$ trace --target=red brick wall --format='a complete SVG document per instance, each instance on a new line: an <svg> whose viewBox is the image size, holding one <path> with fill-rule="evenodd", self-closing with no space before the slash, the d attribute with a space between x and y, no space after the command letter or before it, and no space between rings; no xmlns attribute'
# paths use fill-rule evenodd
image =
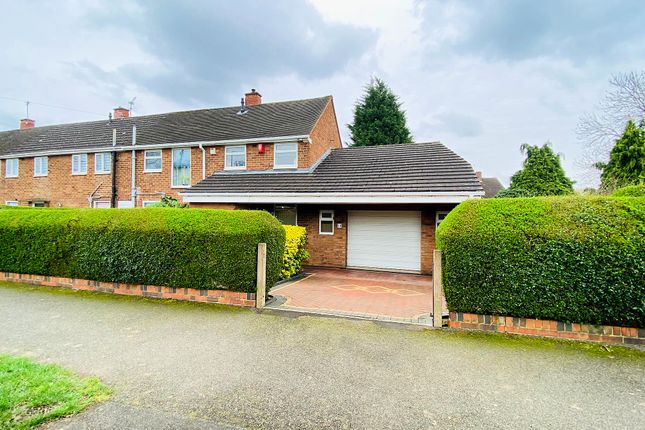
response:
<svg viewBox="0 0 645 430"><path fill-rule="evenodd" d="M4 204L8 200L18 200L23 205L27 205L30 199L43 199L49 201L51 207L89 207L89 195L98 188L95 196L105 196L109 201L111 190L111 174L95 175L94 170L94 154L88 155L87 175L72 175L71 156L51 156L48 160L48 176L42 177L34 177L34 158L19 158L19 176L15 178L5 178L5 167L6 161L2 159L0 179L0 204Z"/></svg>
<svg viewBox="0 0 645 430"><path fill-rule="evenodd" d="M312 165L330 148L337 149L342 147L342 143L334 107L333 99L331 99L313 129L310 136L312 143L306 147L306 154L303 154L306 161L306 168Z"/></svg>
<svg viewBox="0 0 645 430"><path fill-rule="evenodd" d="M26 284L65 288L74 290L91 291L109 293L120 295L139 296L153 298L223 304L246 307L255 307L256 294L224 290L180 288L134 284L117 283L36 275L0 272L0 281L24 283Z"/></svg>
<svg viewBox="0 0 645 430"><path fill-rule="evenodd" d="M483 315L464 313L450 312L449 321L449 327L463 329L478 330L527 335L592 341L604 343L645 345L645 329L612 326L569 323L550 320L543 320L527 318L518 318L505 316Z"/></svg>
<svg viewBox="0 0 645 430"><path fill-rule="evenodd" d="M307 231L308 250L310 254L310 258L307 262L308 265L331 267L346 267L347 235L347 213L344 208L335 206L305 206L303 205L298 207L298 225L305 227ZM335 227L333 235L323 235L319 234L319 209L334 209L335 224L342 223L342 228Z"/></svg>

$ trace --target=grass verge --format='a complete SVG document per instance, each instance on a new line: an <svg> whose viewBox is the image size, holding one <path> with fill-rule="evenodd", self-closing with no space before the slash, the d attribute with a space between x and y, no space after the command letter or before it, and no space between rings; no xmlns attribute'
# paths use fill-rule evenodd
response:
<svg viewBox="0 0 645 430"><path fill-rule="evenodd" d="M97 378L83 378L57 365L36 363L27 358L0 354L0 429L29 429L51 420L79 412L94 403L107 399L110 393L109 388L101 383Z"/></svg>

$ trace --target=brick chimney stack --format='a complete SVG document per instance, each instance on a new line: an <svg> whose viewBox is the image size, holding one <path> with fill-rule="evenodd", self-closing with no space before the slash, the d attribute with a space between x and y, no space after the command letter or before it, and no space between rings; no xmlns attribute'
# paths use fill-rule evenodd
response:
<svg viewBox="0 0 645 430"><path fill-rule="evenodd" d="M477 178L480 181L478 182L482 182L483 176L481 171L477 171L476 173L475 171L475 174Z"/></svg>
<svg viewBox="0 0 645 430"><path fill-rule="evenodd" d="M260 105L262 102L262 95L254 89L251 89L251 92L245 94L245 106L251 106Z"/></svg>
<svg viewBox="0 0 645 430"><path fill-rule="evenodd" d="M27 118L25 118L20 120L20 129L27 129L34 128L35 126L35 120Z"/></svg>
<svg viewBox="0 0 645 430"><path fill-rule="evenodd" d="M125 108L122 107L118 107L114 109L114 117L115 119L124 118L128 118L129 116L129 110Z"/></svg>

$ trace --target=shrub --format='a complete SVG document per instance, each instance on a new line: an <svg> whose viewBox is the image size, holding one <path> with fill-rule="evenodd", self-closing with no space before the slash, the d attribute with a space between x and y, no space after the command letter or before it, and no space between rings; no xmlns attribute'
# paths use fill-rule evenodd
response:
<svg viewBox="0 0 645 430"><path fill-rule="evenodd" d="M267 285L272 285L279 279L284 247L285 233L278 221L269 214L259 211L244 211L148 208L144 209L39 209L3 208L0 212L0 267L1 271L86 279L102 281L208 289L224 288L237 291L255 292L257 243L267 242Z"/></svg>
<svg viewBox="0 0 645 430"><path fill-rule="evenodd" d="M612 195L615 197L645 197L645 183L640 185L632 185L617 189Z"/></svg>
<svg viewBox="0 0 645 430"><path fill-rule="evenodd" d="M301 272L303 261L309 258L309 254L306 248L306 229L302 227L287 225L283 225L284 229L286 233L286 237L281 276L284 279L288 279Z"/></svg>
<svg viewBox="0 0 645 430"><path fill-rule="evenodd" d="M473 200L462 203L449 214L437 230L438 244L444 254L444 276L446 300L451 311L538 318L570 322L645 327L645 198L575 197L539 197L535 198Z"/></svg>

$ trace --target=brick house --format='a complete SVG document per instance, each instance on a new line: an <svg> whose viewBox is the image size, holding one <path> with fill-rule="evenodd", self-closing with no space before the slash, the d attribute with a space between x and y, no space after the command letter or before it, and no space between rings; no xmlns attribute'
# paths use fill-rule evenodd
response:
<svg viewBox="0 0 645 430"><path fill-rule="evenodd" d="M464 199L483 196L482 186L470 164L439 142L360 148L342 148L332 96L301 100L263 104L259 93L252 89L240 106L131 117L126 109L117 108L110 120L41 127L34 127L33 120L21 120L21 129L0 133L0 202L10 205L65 207L141 207L157 202L166 195L181 199L196 208L259 209L268 210L284 223L307 227L311 265L335 267L351 267L422 273L431 273L435 228L447 212Z"/></svg>

